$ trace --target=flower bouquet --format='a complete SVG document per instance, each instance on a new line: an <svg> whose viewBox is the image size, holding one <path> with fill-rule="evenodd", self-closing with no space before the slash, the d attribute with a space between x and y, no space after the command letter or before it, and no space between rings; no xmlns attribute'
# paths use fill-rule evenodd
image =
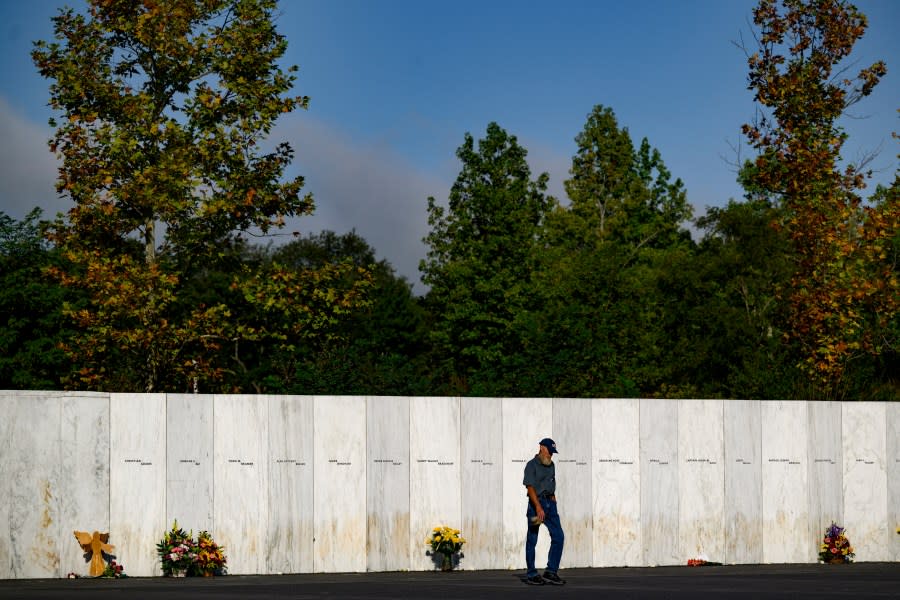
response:
<svg viewBox="0 0 900 600"><path fill-rule="evenodd" d="M190 574L195 574L203 576L221 575L225 574L225 566L227 561L223 551L223 547L219 546L207 531L203 531L198 534L196 546L196 556L192 565Z"/></svg>
<svg viewBox="0 0 900 600"><path fill-rule="evenodd" d="M820 548L819 559L824 563L850 563L855 555L853 549L844 533L845 529L833 522L825 531L823 542Z"/></svg>
<svg viewBox="0 0 900 600"><path fill-rule="evenodd" d="M455 529L443 526L444 527L435 527L430 537L425 540L425 544L430 546L432 556L441 556L441 571L449 571L453 569L453 555L459 553L466 540L460 536L460 531Z"/></svg>
<svg viewBox="0 0 900 600"><path fill-rule="evenodd" d="M124 566L118 563L114 560L111 560L106 566L103 572L99 577L106 578L126 578L127 576L124 572Z"/></svg>
<svg viewBox="0 0 900 600"><path fill-rule="evenodd" d="M163 538L157 545L157 551L161 564L164 576L183 577L194 562L196 555L195 545L190 535L178 526L176 520L173 524L172 529L165 534Z"/></svg>

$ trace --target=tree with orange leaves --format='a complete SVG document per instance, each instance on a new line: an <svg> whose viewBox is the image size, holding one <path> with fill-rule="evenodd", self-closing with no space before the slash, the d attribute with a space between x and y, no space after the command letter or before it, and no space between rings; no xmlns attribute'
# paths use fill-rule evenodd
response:
<svg viewBox="0 0 900 600"><path fill-rule="evenodd" d="M870 175L863 164L843 164L840 152L848 134L836 123L847 108L870 94L886 72L885 62L878 61L846 78L846 59L868 25L865 15L843 0L761 0L752 17L758 29L756 51L748 54L749 86L761 108L754 123L742 126L746 137L759 154L749 169L751 183L779 200L784 216L774 225L786 229L794 247L797 262L795 272L782 297L788 304L788 336L798 343L802 353L802 367L814 383L813 394L823 399L840 397L840 382L853 358L864 353L878 355L897 345L888 333L899 312L900 292L897 269L896 241L900 227L897 180L890 189L880 188L868 202L860 196Z"/></svg>

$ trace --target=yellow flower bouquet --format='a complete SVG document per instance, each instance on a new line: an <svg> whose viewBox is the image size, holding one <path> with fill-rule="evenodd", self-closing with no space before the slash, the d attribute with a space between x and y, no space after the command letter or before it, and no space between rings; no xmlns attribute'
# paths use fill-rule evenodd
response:
<svg viewBox="0 0 900 600"><path fill-rule="evenodd" d="M441 566L443 570L449 571L453 569L452 556L460 552L463 545L466 541L460 534L459 530L444 526L434 528L431 535L425 540L425 544L431 547L431 551L433 555L442 555L442 561Z"/></svg>
<svg viewBox="0 0 900 600"><path fill-rule="evenodd" d="M196 556L194 564L194 568L198 574L203 576L224 575L226 572L226 566L227 560L224 553L224 548L217 543L207 531L202 531L198 537L196 548Z"/></svg>

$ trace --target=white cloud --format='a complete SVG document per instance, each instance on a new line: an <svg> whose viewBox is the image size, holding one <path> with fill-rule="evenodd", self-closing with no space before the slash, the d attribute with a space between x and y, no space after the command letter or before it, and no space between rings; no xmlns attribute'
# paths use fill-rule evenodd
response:
<svg viewBox="0 0 900 600"><path fill-rule="evenodd" d="M377 144L356 142L339 130L312 119L307 112L286 118L273 133L272 138L289 140L296 152L291 170L306 177L305 191L313 193L316 201L315 215L290 220L284 231L298 231L304 235L329 230L342 234L355 229L376 251L378 258L386 259L414 285L417 293L425 291L419 279L418 264L427 251L421 239L428 233L426 200L429 195L445 199L452 182L419 170L391 149ZM34 124L15 112L6 100L0 98L0 209L14 218L21 218L36 206L44 208L46 218L69 209L70 200L58 197L54 187L58 163L45 144L52 132L47 127Z"/></svg>
<svg viewBox="0 0 900 600"><path fill-rule="evenodd" d="M54 187L57 174L57 161L48 149L47 142L52 133L46 125L38 125L17 114L6 99L0 96L0 146L0 210L15 218L20 219L36 206L43 208L47 218L68 210L71 202L58 196Z"/></svg>
<svg viewBox="0 0 900 600"><path fill-rule="evenodd" d="M427 289L419 280L418 264L428 251L421 239L428 233L427 214L427 196L433 196L443 205L461 166L451 151L439 164L437 172L424 170L412 164L389 146L377 143L353 140L343 131L313 119L310 114L301 112L290 116L273 132L273 140L287 139L297 153L292 168L306 178L305 190L313 193L316 201L315 215L290 221L286 229L306 234L326 230L344 233L354 229L374 248L380 258L385 258L414 285L414 291L420 295ZM562 181L566 176L571 159L533 141L526 145L533 178L545 170L550 173L549 193L566 203ZM483 132L474 132L476 139L483 137ZM460 132L459 143L464 139Z"/></svg>
<svg viewBox="0 0 900 600"><path fill-rule="evenodd" d="M427 234L427 197L445 198L452 183L436 175L419 170L388 147L373 143L358 143L337 129L311 119L309 113L299 113L290 117L275 130L272 138L289 140L296 153L292 169L304 176L306 181L305 190L313 193L317 205L314 215L289 221L286 230L305 234L328 230L341 234L354 229L375 249L378 257L386 259L415 286L417 294L425 291L419 279L418 262L425 257L426 248L421 239Z"/></svg>

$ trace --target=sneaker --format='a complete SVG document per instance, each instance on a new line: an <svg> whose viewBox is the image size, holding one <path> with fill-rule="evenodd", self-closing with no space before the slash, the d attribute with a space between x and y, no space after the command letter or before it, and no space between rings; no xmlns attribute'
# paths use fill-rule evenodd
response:
<svg viewBox="0 0 900 600"><path fill-rule="evenodd" d="M526 584L531 585L545 585L545 580L538 574L534 574L526 578Z"/></svg>
<svg viewBox="0 0 900 600"><path fill-rule="evenodd" d="M566 581L562 580L556 573L546 571L543 576L543 580L547 583L554 585L564 585Z"/></svg>

